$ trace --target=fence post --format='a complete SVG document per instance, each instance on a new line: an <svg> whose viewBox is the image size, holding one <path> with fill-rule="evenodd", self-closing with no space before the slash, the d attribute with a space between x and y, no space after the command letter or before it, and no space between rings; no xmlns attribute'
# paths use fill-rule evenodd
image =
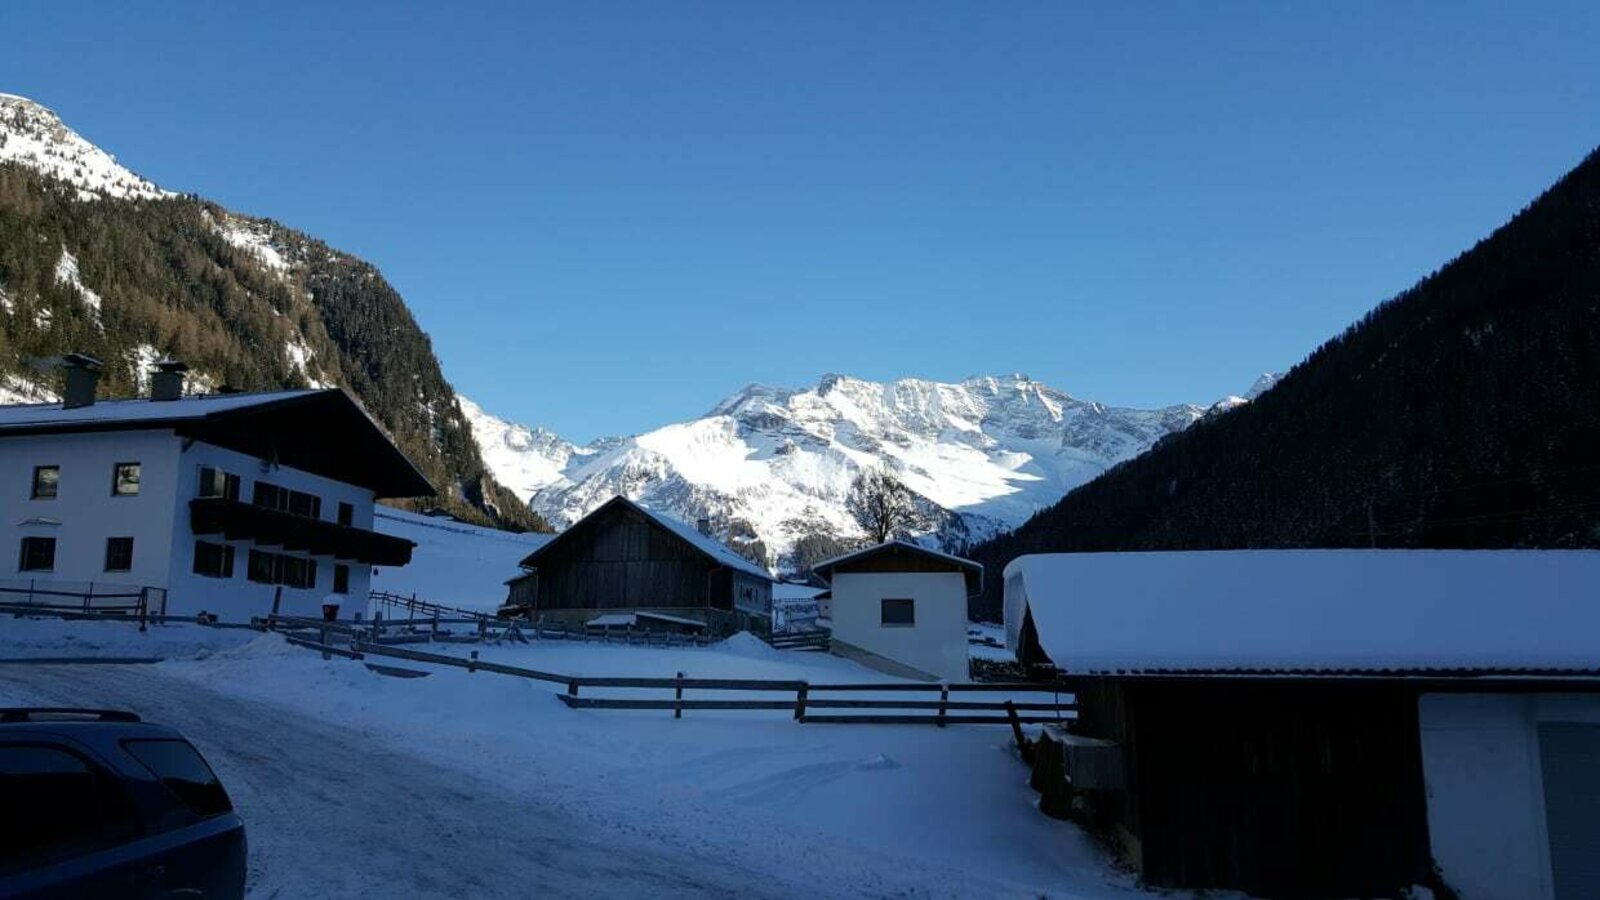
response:
<svg viewBox="0 0 1600 900"><path fill-rule="evenodd" d="M949 687L948 683L941 683L941 687L940 704L938 709L936 723L937 727L945 727L946 723L945 720L947 709L947 705L949 698Z"/></svg>
<svg viewBox="0 0 1600 900"><path fill-rule="evenodd" d="M809 684L803 682L797 691L797 697L794 715L795 720L799 722L803 722L807 703Z"/></svg>
<svg viewBox="0 0 1600 900"><path fill-rule="evenodd" d="M383 614L381 608L375 612L371 622L371 632L372 636L371 641L374 645L380 643Z"/></svg>
<svg viewBox="0 0 1600 900"><path fill-rule="evenodd" d="M282 595L282 586L280 585L275 588L272 609L272 615L275 619L279 615L280 611Z"/></svg>
<svg viewBox="0 0 1600 900"><path fill-rule="evenodd" d="M1007 714L1019 753L1024 762L1031 763L1032 759L1031 747L1025 737L1014 703L1011 699L1006 699L1005 704Z"/></svg>
<svg viewBox="0 0 1600 900"><path fill-rule="evenodd" d="M675 698L676 704L674 708L674 719L681 719L682 715L683 685L684 673L680 671L676 675L678 683L675 690Z"/></svg>
<svg viewBox="0 0 1600 900"><path fill-rule="evenodd" d="M578 679L570 679L568 685L569 695L575 697L578 695L580 685Z"/></svg>
<svg viewBox="0 0 1600 900"><path fill-rule="evenodd" d="M436 642L438 634L439 620L438 614L436 611L432 616L430 636L430 642Z"/></svg>
<svg viewBox="0 0 1600 900"><path fill-rule="evenodd" d="M93 583L92 581L88 583L88 589L83 601L83 611L86 613L90 612L93 593Z"/></svg>
<svg viewBox="0 0 1600 900"><path fill-rule="evenodd" d="M148 587L141 587L139 593L138 607L140 623L139 631L143 633L147 631L148 611Z"/></svg>
<svg viewBox="0 0 1600 900"><path fill-rule="evenodd" d="M467 668L469 674L475 673L479 655L479 651L473 649L470 653L470 659Z"/></svg>
<svg viewBox="0 0 1600 900"><path fill-rule="evenodd" d="M325 624L319 628L320 635L319 642L324 648L328 647L328 631ZM325 661L331 659L331 655L324 649L322 652L322 657Z"/></svg>

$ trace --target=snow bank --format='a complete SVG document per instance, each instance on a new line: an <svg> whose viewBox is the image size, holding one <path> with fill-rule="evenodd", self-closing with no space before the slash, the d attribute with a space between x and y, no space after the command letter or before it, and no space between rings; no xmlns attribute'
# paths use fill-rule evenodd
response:
<svg viewBox="0 0 1600 900"><path fill-rule="evenodd" d="M51 618L7 618L0 618L0 659L51 657L122 657L176 659L202 658L216 652L245 645L257 637L257 633L249 630L212 628L195 625L151 625L142 633L134 622L69 621Z"/></svg>
<svg viewBox="0 0 1600 900"><path fill-rule="evenodd" d="M1005 612L1008 645L1016 647L1024 609L1030 610L1043 649L1059 667L1082 671L1134 668L1412 668L1435 667L1593 667L1600 658L1600 605L1594 601L1600 580L1600 551L1265 550L1261 551L1024 555L1006 567Z"/></svg>

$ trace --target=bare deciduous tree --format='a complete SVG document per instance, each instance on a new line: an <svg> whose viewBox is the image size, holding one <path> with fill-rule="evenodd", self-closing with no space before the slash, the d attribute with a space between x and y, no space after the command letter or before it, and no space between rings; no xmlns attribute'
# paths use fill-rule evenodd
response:
<svg viewBox="0 0 1600 900"><path fill-rule="evenodd" d="M868 469L856 477L846 499L846 509L873 542L880 543L909 534L922 524L923 516L914 493L903 483L889 472L878 469Z"/></svg>

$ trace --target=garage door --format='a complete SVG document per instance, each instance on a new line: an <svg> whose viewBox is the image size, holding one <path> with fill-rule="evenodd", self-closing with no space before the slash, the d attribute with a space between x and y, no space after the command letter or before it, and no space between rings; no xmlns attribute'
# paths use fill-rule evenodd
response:
<svg viewBox="0 0 1600 900"><path fill-rule="evenodd" d="M1540 747L1555 900L1593 900L1600 897L1600 725L1546 723L1539 726Z"/></svg>

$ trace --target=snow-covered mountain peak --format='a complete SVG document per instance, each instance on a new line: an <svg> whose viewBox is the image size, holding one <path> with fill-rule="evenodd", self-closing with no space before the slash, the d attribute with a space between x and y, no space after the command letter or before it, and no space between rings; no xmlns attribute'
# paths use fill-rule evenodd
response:
<svg viewBox="0 0 1600 900"><path fill-rule="evenodd" d="M54 111L30 99L12 94L0 93L0 162L16 162L78 187L83 200L103 196L140 199L158 199L174 195L117 163L115 158L68 127Z"/></svg>
<svg viewBox="0 0 1600 900"><path fill-rule="evenodd" d="M1259 375L1244 396L1244 400L1254 400L1275 386L1284 377L1284 373L1269 373Z"/></svg>
<svg viewBox="0 0 1600 900"><path fill-rule="evenodd" d="M951 383L914 378L881 383L832 372L805 389L750 384L716 404L705 416L626 438L603 439L580 447L542 429L531 429L494 417L463 397L461 403L492 472L558 527L568 525L617 494L686 521L708 517L723 534L758 539L772 562L785 563L800 539L820 535L850 539L859 531L842 506L853 478L866 468L888 468L929 503L939 539L952 546L1014 525L1111 466L1140 453L1166 435L1189 426L1208 411L1191 403L1147 410L1114 407L1077 398L1021 374L976 376Z"/></svg>

